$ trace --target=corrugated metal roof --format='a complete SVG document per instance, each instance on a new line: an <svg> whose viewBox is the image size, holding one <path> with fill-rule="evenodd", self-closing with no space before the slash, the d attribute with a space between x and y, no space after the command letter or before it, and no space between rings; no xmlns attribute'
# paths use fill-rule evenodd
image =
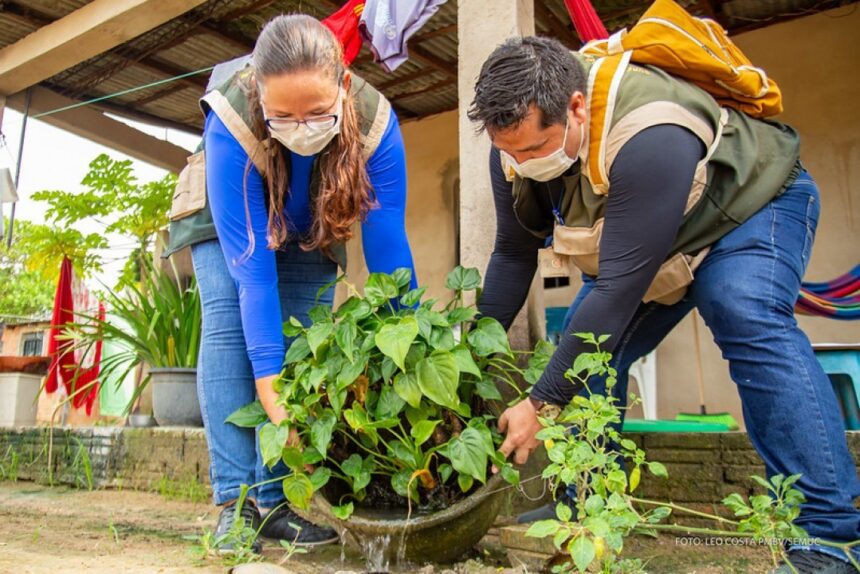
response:
<svg viewBox="0 0 860 574"><path fill-rule="evenodd" d="M114 49L71 68L45 81L43 85L62 93L82 100L113 93L207 67L251 51L255 38L264 24L276 14L302 12L320 18L332 13L342 2L333 0L208 0L204 4L173 20ZM365 45L353 66L355 72L380 89L391 99L402 120L429 115L457 107L457 0L449 0L408 43L410 59L391 74L373 62L370 52ZM146 89L116 98L102 106L111 110L198 132L203 125L197 102L207 78L202 75ZM768 24L782 18L802 15L850 3L857 0L678 0L695 13L714 17L733 33ZM87 4L87 0L1 0L0 5L0 48L13 43L43 26ZM557 37L573 49L580 44L562 0L535 0L536 33ZM632 25L651 2L647 0L601 0L593 2L609 31Z"/></svg>

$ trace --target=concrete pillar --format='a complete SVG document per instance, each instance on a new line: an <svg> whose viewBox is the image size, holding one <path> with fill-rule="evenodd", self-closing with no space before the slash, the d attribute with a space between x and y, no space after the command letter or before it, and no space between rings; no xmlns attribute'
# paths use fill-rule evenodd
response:
<svg viewBox="0 0 860 574"><path fill-rule="evenodd" d="M493 49L509 37L535 34L533 0L494 0L490 11L486 0L458 0L458 75L460 170L460 262L462 266L477 267L484 276L493 247L495 235L495 215L488 168L490 141L486 134L476 135L475 126L465 115L474 96L474 86L482 65ZM510 329L511 343L517 347L525 347L545 330L543 319L542 286L539 280L534 280L527 304Z"/></svg>
<svg viewBox="0 0 860 574"><path fill-rule="evenodd" d="M460 195L459 215L460 231L460 264L467 267L477 267L484 276L493 248L496 228L494 207L488 165L490 142L486 134L476 135L474 125L465 114L474 97L474 86L482 65L493 49L509 37L535 34L534 17L534 0L494 0L490 4L484 0L458 0L458 91L459 101ZM508 331L513 348L530 348L536 339L545 335L545 326L541 279L537 276L533 281L528 301ZM514 494L508 511L515 513L540 504L548 494L540 481L532 481L523 485L524 495ZM547 463L545 452L540 448L519 471L523 479L539 474Z"/></svg>

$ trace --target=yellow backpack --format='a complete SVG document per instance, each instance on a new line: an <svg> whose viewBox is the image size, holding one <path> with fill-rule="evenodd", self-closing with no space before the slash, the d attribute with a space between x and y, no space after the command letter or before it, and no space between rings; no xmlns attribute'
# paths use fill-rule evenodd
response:
<svg viewBox="0 0 860 574"><path fill-rule="evenodd" d="M775 82L768 78L764 70L755 66L728 37L724 29L712 20L692 16L672 0L656 0L630 30L622 30L606 40L594 41L582 48L581 52L599 56L609 56L631 50L631 62L658 67L673 75L690 81L711 94L720 104L736 108L753 117L763 118L779 114L782 110L781 93Z"/></svg>
<svg viewBox="0 0 860 574"><path fill-rule="evenodd" d="M590 80L590 105L592 132L589 142L588 165L585 173L598 187L606 183L603 165L603 141L609 122L617 89L628 63L656 66L674 76L689 81L711 94L719 104L737 109L752 117L765 118L782 112L781 92L775 82L768 78L763 69L753 66L751 62L729 38L721 26L712 20L694 17L672 0L656 0L630 30L622 30L603 40L592 41L581 48L580 52L597 57Z"/></svg>

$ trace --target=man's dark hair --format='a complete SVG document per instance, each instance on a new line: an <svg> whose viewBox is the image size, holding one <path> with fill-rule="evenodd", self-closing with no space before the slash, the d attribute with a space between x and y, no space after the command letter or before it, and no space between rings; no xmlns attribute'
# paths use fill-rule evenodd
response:
<svg viewBox="0 0 860 574"><path fill-rule="evenodd" d="M467 113L470 120L479 124L479 132L487 129L495 131L517 126L522 122L533 103L540 110L542 126L547 127L564 121L571 95L577 90L585 94L586 82L583 67L563 44L554 39L543 37L531 36L520 38L511 38L496 48L482 66L475 88L475 97Z"/></svg>

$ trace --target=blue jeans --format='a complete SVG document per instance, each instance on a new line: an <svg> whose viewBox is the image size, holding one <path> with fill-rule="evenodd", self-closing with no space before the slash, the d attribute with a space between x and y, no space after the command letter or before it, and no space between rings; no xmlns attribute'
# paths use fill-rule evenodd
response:
<svg viewBox="0 0 860 574"><path fill-rule="evenodd" d="M241 428L224 421L237 409L256 400L255 380L245 346L236 284L230 275L219 242L212 240L192 246L192 258L201 296L203 316L202 337L198 368L198 392L210 458L210 477L215 505L220 505L239 497L241 484L249 485L286 475L288 471L282 462L270 470L262 463L256 429ZM318 251L304 252L295 244L291 244L276 253L281 313L284 320L294 315L306 325L310 322L306 313L314 306L317 290L336 277L337 265ZM264 508L274 507L284 500L281 483L277 481L251 490L248 495ZM333 288L320 299L319 304L333 304Z"/></svg>
<svg viewBox="0 0 860 574"><path fill-rule="evenodd" d="M618 371L618 382L612 393L626 406L629 366L652 350L696 306L729 364L731 377L738 387L748 436L765 464L767 476L803 474L796 486L807 498L795 523L805 529L810 537L842 542L860 539L860 513L852 502L860 493L860 481L846 441L840 411L831 383L816 359L808 339L796 322L793 309L810 255L819 216L820 202L817 185L804 170L793 185L745 222L716 242L698 270L685 298L671 307L655 303L642 303L613 351L613 365ZM594 283L587 280L568 311L565 326ZM813 549L843 557L844 553L816 544ZM589 385L599 393L606 388L599 380Z"/></svg>

